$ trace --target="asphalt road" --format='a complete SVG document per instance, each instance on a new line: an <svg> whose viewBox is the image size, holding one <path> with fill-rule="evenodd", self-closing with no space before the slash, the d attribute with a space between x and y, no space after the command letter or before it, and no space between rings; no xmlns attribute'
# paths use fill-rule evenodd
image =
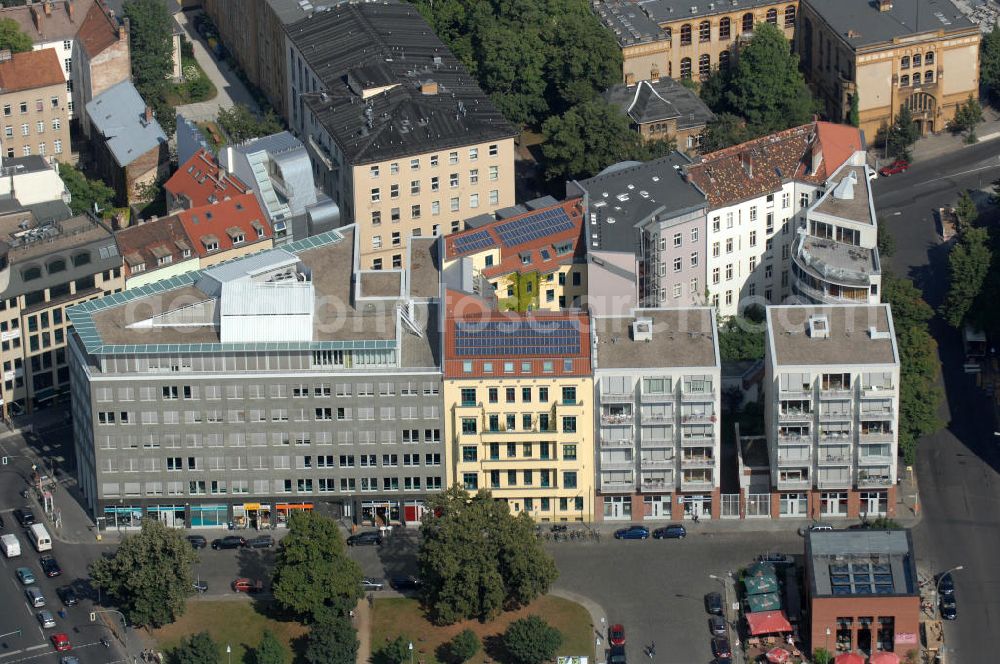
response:
<svg viewBox="0 0 1000 664"><path fill-rule="evenodd" d="M955 573L959 618L945 627L950 662L971 663L997 660L987 635L1000 633L1000 569L997 564L1000 547L1000 453L992 409L972 378L961 372L962 350L960 334L935 319L931 330L938 342L947 401L940 416L949 426L920 442L916 469L924 519L913 532L919 561L928 569L939 572L960 564L966 569ZM991 182L1000 176L1000 140L967 147L954 154L914 165L907 173L874 182L877 210L896 240L896 254L885 261L895 273L910 277L933 306L940 304L947 287L947 253L938 243L933 212L939 207L954 203L963 189L989 189ZM982 205L987 193L977 192L973 197Z"/></svg>

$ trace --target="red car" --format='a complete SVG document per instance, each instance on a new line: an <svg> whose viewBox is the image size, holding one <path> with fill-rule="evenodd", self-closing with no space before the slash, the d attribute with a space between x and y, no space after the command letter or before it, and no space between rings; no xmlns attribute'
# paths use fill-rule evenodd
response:
<svg viewBox="0 0 1000 664"><path fill-rule="evenodd" d="M908 161L902 159L898 159L891 164L879 170L879 174L887 177L894 174L905 173L909 167Z"/></svg>
<svg viewBox="0 0 1000 664"><path fill-rule="evenodd" d="M56 633L51 636L51 641L55 649L61 652L71 650L71 646L68 637L65 633Z"/></svg>
<svg viewBox="0 0 1000 664"><path fill-rule="evenodd" d="M238 578L233 581L232 586L234 592L256 593L261 591L263 589L263 585L262 581L248 578Z"/></svg>
<svg viewBox="0 0 1000 664"><path fill-rule="evenodd" d="M625 631L623 625L619 624L615 624L610 627L608 637L611 646L624 646L626 641L625 636Z"/></svg>

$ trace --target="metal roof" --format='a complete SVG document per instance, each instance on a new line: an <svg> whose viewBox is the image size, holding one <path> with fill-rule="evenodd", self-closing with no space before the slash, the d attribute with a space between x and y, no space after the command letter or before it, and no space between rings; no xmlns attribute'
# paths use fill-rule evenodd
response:
<svg viewBox="0 0 1000 664"><path fill-rule="evenodd" d="M119 166L124 167L151 150L167 142L167 138L156 119L147 122L145 118L146 104L130 81L126 80L115 85L96 97L85 106L92 123L103 136L112 154Z"/></svg>
<svg viewBox="0 0 1000 664"><path fill-rule="evenodd" d="M935 33L940 30L946 33L963 30L978 31L978 26L964 16L951 0L894 0L887 11L879 11L878 4L866 0L804 0L806 4L836 32L844 42L856 48L922 33Z"/></svg>

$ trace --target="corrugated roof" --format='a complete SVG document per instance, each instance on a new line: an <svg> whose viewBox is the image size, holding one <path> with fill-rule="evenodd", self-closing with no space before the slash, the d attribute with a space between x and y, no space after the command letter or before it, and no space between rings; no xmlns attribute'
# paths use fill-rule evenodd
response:
<svg viewBox="0 0 1000 664"><path fill-rule="evenodd" d="M221 315L228 316L282 315L287 316L312 315L314 307L314 288L312 282L295 282L261 283L242 280L238 281L228 281L222 285L221 306Z"/></svg>
<svg viewBox="0 0 1000 664"><path fill-rule="evenodd" d="M127 80L115 85L96 97L86 105L86 110L93 124L105 139L111 152L119 166L125 167L141 156L167 142L167 138L156 119L146 120L146 104L131 82Z"/></svg>

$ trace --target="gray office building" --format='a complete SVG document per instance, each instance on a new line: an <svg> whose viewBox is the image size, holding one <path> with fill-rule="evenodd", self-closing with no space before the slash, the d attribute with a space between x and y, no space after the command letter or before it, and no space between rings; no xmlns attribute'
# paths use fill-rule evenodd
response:
<svg viewBox="0 0 1000 664"><path fill-rule="evenodd" d="M69 310L74 327L71 343L72 404L80 486L94 518L105 528L136 528L143 518L157 518L175 527L219 527L231 522L238 528L281 526L292 511L314 509L359 523L388 524L417 520L423 513L426 494L443 488L445 473L442 433L439 315L439 277L433 237L410 242L407 270L359 271L355 228L347 226L261 253L96 300Z"/></svg>

